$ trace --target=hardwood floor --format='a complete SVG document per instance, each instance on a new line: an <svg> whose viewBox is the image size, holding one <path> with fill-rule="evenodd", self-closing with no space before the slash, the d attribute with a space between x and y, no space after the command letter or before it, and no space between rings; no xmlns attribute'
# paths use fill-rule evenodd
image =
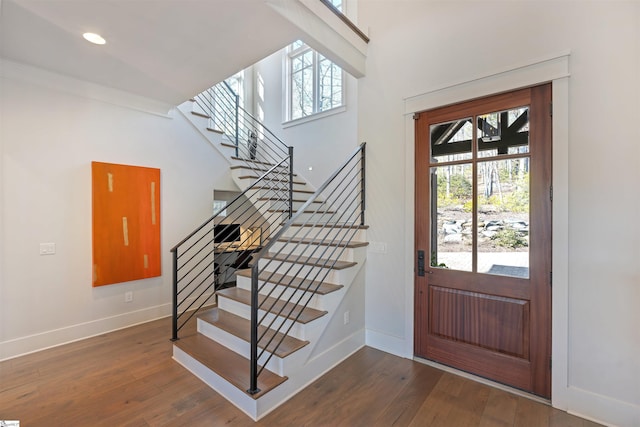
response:
<svg viewBox="0 0 640 427"><path fill-rule="evenodd" d="M170 319L163 319L14 359L0 363L0 420L20 420L22 426L190 426L505 426L559 426L584 427L597 425L533 401L418 363L365 347L256 424L223 398L171 359Z"/></svg>

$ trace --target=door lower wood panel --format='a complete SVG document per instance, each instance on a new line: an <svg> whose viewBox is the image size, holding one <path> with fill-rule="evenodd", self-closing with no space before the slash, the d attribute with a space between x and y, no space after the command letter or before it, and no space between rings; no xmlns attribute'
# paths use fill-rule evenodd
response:
<svg viewBox="0 0 640 427"><path fill-rule="evenodd" d="M444 339L470 344L493 351L525 359L529 358L529 344L527 331L529 330L529 301L520 300L435 286L430 286L429 329L430 333Z"/></svg>

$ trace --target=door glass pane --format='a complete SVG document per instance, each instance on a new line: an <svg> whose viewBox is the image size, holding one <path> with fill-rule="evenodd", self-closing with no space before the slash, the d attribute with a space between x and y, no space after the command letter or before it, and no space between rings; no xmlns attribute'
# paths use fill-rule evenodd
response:
<svg viewBox="0 0 640 427"><path fill-rule="evenodd" d="M513 109L481 115L477 117L478 134L478 157L487 157L510 154L529 153L529 107L522 107Z"/></svg>
<svg viewBox="0 0 640 427"><path fill-rule="evenodd" d="M432 125L430 127L430 136L431 162L440 162L462 160L467 160L471 158L472 149L471 146L473 128L472 125L473 121L470 118Z"/></svg>
<svg viewBox="0 0 640 427"><path fill-rule="evenodd" d="M473 208L473 177L471 164L459 164L431 168L431 192L438 196L431 199L432 206L431 231L432 238L430 260L430 266L467 271L472 271Z"/></svg>
<svg viewBox="0 0 640 427"><path fill-rule="evenodd" d="M529 276L529 157L479 162L477 171L478 217L478 272L524 278Z"/></svg>

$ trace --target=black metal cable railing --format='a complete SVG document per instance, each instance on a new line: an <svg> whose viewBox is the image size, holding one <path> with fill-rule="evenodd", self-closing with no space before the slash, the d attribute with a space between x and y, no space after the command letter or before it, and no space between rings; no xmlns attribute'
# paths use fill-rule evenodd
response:
<svg viewBox="0 0 640 427"><path fill-rule="evenodd" d="M340 259L365 221L365 144L363 143L354 152L259 251L254 257L251 279L251 305L250 386L248 392L252 394L259 392L257 385L258 378L310 303L316 292L334 269L344 262Z"/></svg>
<svg viewBox="0 0 640 427"><path fill-rule="evenodd" d="M239 105L237 96L225 82L195 96L195 102L211 118L215 118L216 128L226 134L236 147L235 160L251 183L246 189L187 236L171 250L173 258L173 292L172 339L177 341L179 332L199 310L214 303L217 292L233 280L238 269L247 268L254 253L262 248L292 215L294 183L292 147L288 147ZM249 128L249 137L244 144L241 140Z"/></svg>
<svg viewBox="0 0 640 427"><path fill-rule="evenodd" d="M236 148L235 159L249 161L250 164L271 164L275 163L287 155L289 147L252 115L241 106L239 97L225 81L208 89L194 97L194 102L210 119L209 127L223 133Z"/></svg>

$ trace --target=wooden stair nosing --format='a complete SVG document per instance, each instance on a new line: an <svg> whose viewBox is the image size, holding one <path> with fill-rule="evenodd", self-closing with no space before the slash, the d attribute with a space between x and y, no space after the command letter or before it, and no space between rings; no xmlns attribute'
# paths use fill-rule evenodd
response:
<svg viewBox="0 0 640 427"><path fill-rule="evenodd" d="M335 228L339 228L344 229L344 228L359 229L368 229L369 227L368 225L364 225L342 224L333 224L321 223L317 224L297 223L293 223L292 226L301 227L321 227L329 229Z"/></svg>
<svg viewBox="0 0 640 427"><path fill-rule="evenodd" d="M259 187L253 187L253 189L258 190L266 190L283 191L287 191L289 190L285 188L281 188L275 189L271 187L261 186L257 186ZM293 193L314 194L315 192L316 191L308 190L303 190L295 189L294 188Z"/></svg>
<svg viewBox="0 0 640 427"><path fill-rule="evenodd" d="M326 295L343 288L343 285L341 285L320 281L284 275L267 271L260 272L258 277L261 281L283 286L286 286L292 289L299 288L302 290L309 289L310 292L321 295ZM237 275L250 278L251 276L251 269L242 269L235 271Z"/></svg>
<svg viewBox="0 0 640 427"><path fill-rule="evenodd" d="M225 142L221 142L221 145L226 147L233 148L237 148L237 146L233 144Z"/></svg>
<svg viewBox="0 0 640 427"><path fill-rule="evenodd" d="M251 322L247 319L241 317L234 314L218 308L214 308L198 314L198 318L230 334L235 336L248 343L251 341ZM258 333L262 338L258 343L259 348L264 348L267 343L265 350L281 358L284 358L298 350L309 344L309 341L301 340L291 336L286 336L282 333L268 328L264 326L259 326ZM282 341L279 347L275 347Z"/></svg>
<svg viewBox="0 0 640 427"><path fill-rule="evenodd" d="M316 258L285 254L275 254L267 253L262 259L272 259L272 260L288 262L298 264L302 264L326 268L330 268L336 270L340 270L352 267L358 264L356 262Z"/></svg>
<svg viewBox="0 0 640 427"><path fill-rule="evenodd" d="M254 159L245 159L240 157L234 156L232 156L231 159L233 160L249 162L259 164L268 166L269 168L275 166L275 164L267 162Z"/></svg>
<svg viewBox="0 0 640 427"><path fill-rule="evenodd" d="M226 347L212 340L201 334L197 333L196 334L184 337L174 342L176 346L239 389L246 393L249 388L249 360ZM247 394L254 399L257 399L284 382L289 378L281 377L270 371L264 369L258 379L258 387L261 391L253 395Z"/></svg>
<svg viewBox="0 0 640 427"><path fill-rule="evenodd" d="M207 114L194 111L191 111L191 114L201 117L209 119L212 118Z"/></svg>
<svg viewBox="0 0 640 427"><path fill-rule="evenodd" d="M232 170L240 169L243 170L261 172L266 172L270 170L270 168L250 167L252 166L242 165L234 165L229 167ZM278 171L276 168L276 173L278 173L282 175L288 175L288 171ZM293 176L298 176L294 172Z"/></svg>
<svg viewBox="0 0 640 427"><path fill-rule="evenodd" d="M368 246L370 242L358 241L349 241L345 246L343 242L336 241L332 243L330 239L321 239L299 238L291 238L283 237L277 240L280 242L297 243L312 245L335 246L343 246L350 249Z"/></svg>
<svg viewBox="0 0 640 427"><path fill-rule="evenodd" d="M310 214L319 214L317 215L335 214L336 212L337 211L325 210L327 211L319 210L306 210L301 213ZM272 213L287 213L290 211L287 209L268 209L267 212Z"/></svg>
<svg viewBox="0 0 640 427"><path fill-rule="evenodd" d="M292 302L288 302L276 299L276 298L259 295L259 302L260 308L265 307L272 307L269 311L273 314L285 317L291 320L295 320L300 323L305 324L317 319L327 314L328 312L298 305ZM235 287L231 287L217 292L219 296L223 296L233 300L251 306L251 292ZM281 310L283 312L278 314Z"/></svg>
<svg viewBox="0 0 640 427"><path fill-rule="evenodd" d="M257 164L253 165L243 164L235 164L231 166L230 165L230 169L244 169L265 171L270 169L276 165L270 164ZM247 159L243 159L235 158L239 161L250 163L256 163L256 160ZM287 165L280 165L280 168L287 168Z"/></svg>
<svg viewBox="0 0 640 427"><path fill-rule="evenodd" d="M248 175L238 176L239 179L256 179L260 178L260 176ZM288 179L276 179L268 178L264 178L268 181L274 182L288 182ZM306 182L294 180L294 184L304 185L307 183Z"/></svg>
<svg viewBox="0 0 640 427"><path fill-rule="evenodd" d="M206 130L212 132L222 135L224 134L224 131L221 131L221 130L209 127L207 127ZM233 147L235 147L234 145Z"/></svg>
<svg viewBox="0 0 640 427"><path fill-rule="evenodd" d="M279 201L284 203L288 203L287 199L276 198L272 197L262 197L257 200L262 201ZM295 202L300 203L305 203L309 200L299 199L294 199L291 201ZM324 201L316 200L315 199L312 203L322 204L325 203Z"/></svg>

